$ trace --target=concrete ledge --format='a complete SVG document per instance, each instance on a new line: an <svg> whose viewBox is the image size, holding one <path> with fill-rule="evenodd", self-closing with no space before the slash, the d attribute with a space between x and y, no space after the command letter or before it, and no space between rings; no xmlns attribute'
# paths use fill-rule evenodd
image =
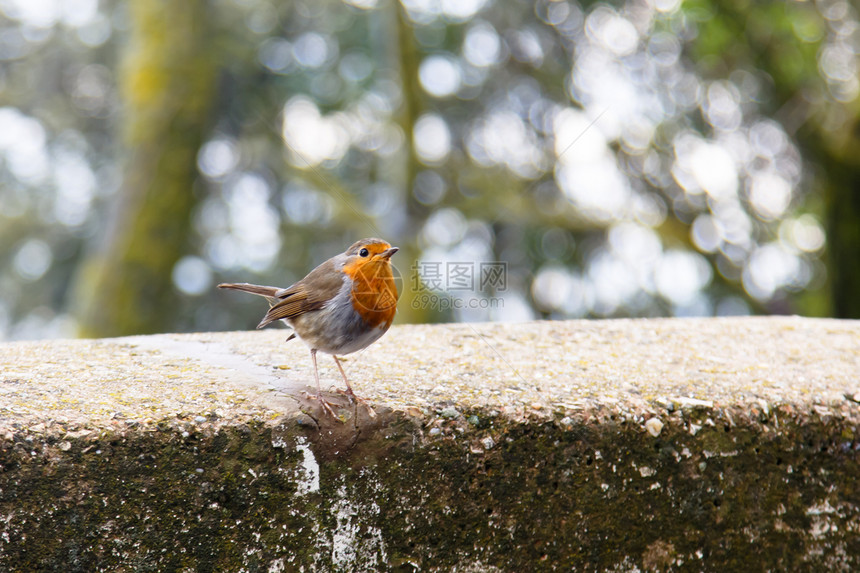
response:
<svg viewBox="0 0 860 573"><path fill-rule="evenodd" d="M733 570L850 571L860 565L860 322L788 318L731 319L542 322L514 325L401 326L344 365L357 391L374 405L376 418L334 393L342 420L328 419L301 393L313 379L310 358L301 342L284 343L286 330L0 344L0 571L322 571ZM323 386L340 384L333 362L322 357Z"/></svg>

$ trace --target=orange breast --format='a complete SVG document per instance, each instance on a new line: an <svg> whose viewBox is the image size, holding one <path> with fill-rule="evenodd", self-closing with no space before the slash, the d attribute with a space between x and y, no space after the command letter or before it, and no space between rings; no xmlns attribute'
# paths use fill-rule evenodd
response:
<svg viewBox="0 0 860 573"><path fill-rule="evenodd" d="M382 326L387 329L391 324L396 313L396 307L398 295L389 261L375 261L371 260L345 266L344 271L353 279L352 298L353 307L356 311L370 327L375 328Z"/></svg>

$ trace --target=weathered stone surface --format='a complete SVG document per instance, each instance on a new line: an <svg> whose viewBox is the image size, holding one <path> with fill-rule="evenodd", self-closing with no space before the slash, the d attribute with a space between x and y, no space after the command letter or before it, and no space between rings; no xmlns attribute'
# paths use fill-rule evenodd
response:
<svg viewBox="0 0 860 573"><path fill-rule="evenodd" d="M742 318L699 320L584 321L399 327L345 365L357 391L373 404L376 416L334 392L341 420L327 418L301 393L313 379L309 355L299 342L284 344L285 330L0 344L0 571L521 571L534 570L621 571L858 570L860 557L860 322L789 318ZM341 384L334 364L323 356L321 370L325 388Z"/></svg>

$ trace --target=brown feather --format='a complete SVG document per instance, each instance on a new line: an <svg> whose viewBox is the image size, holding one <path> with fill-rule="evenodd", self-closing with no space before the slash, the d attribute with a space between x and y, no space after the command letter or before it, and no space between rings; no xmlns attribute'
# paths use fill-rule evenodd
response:
<svg viewBox="0 0 860 573"><path fill-rule="evenodd" d="M237 290L265 297L270 300L270 304L274 304L277 299L277 295L280 290L283 290L276 287L250 284L248 283L223 283L218 285L218 288Z"/></svg>
<svg viewBox="0 0 860 573"><path fill-rule="evenodd" d="M308 312L321 309L337 294L343 284L343 275L335 270L333 261L329 260L321 264L302 279L290 287L278 290L275 296L281 300L272 306L256 328L262 328L269 324L278 320L291 319Z"/></svg>

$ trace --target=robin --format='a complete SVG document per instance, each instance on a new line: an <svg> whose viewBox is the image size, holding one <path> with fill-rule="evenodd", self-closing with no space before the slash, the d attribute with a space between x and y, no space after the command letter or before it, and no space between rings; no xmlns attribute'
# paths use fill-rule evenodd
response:
<svg viewBox="0 0 860 573"><path fill-rule="evenodd" d="M287 342L297 336L307 344L310 350L318 392L317 398L325 411L334 416L331 405L322 398L316 356L318 350L332 355L347 387L346 394L353 400L365 402L355 395L338 357L364 349L377 340L390 328L396 312L397 292L393 277L390 259L399 249L380 239L368 238L357 241L344 252L322 263L301 280L286 288L239 283L218 284L218 288L238 290L266 297L271 307L256 328L260 329L278 320L284 321L294 329Z"/></svg>

